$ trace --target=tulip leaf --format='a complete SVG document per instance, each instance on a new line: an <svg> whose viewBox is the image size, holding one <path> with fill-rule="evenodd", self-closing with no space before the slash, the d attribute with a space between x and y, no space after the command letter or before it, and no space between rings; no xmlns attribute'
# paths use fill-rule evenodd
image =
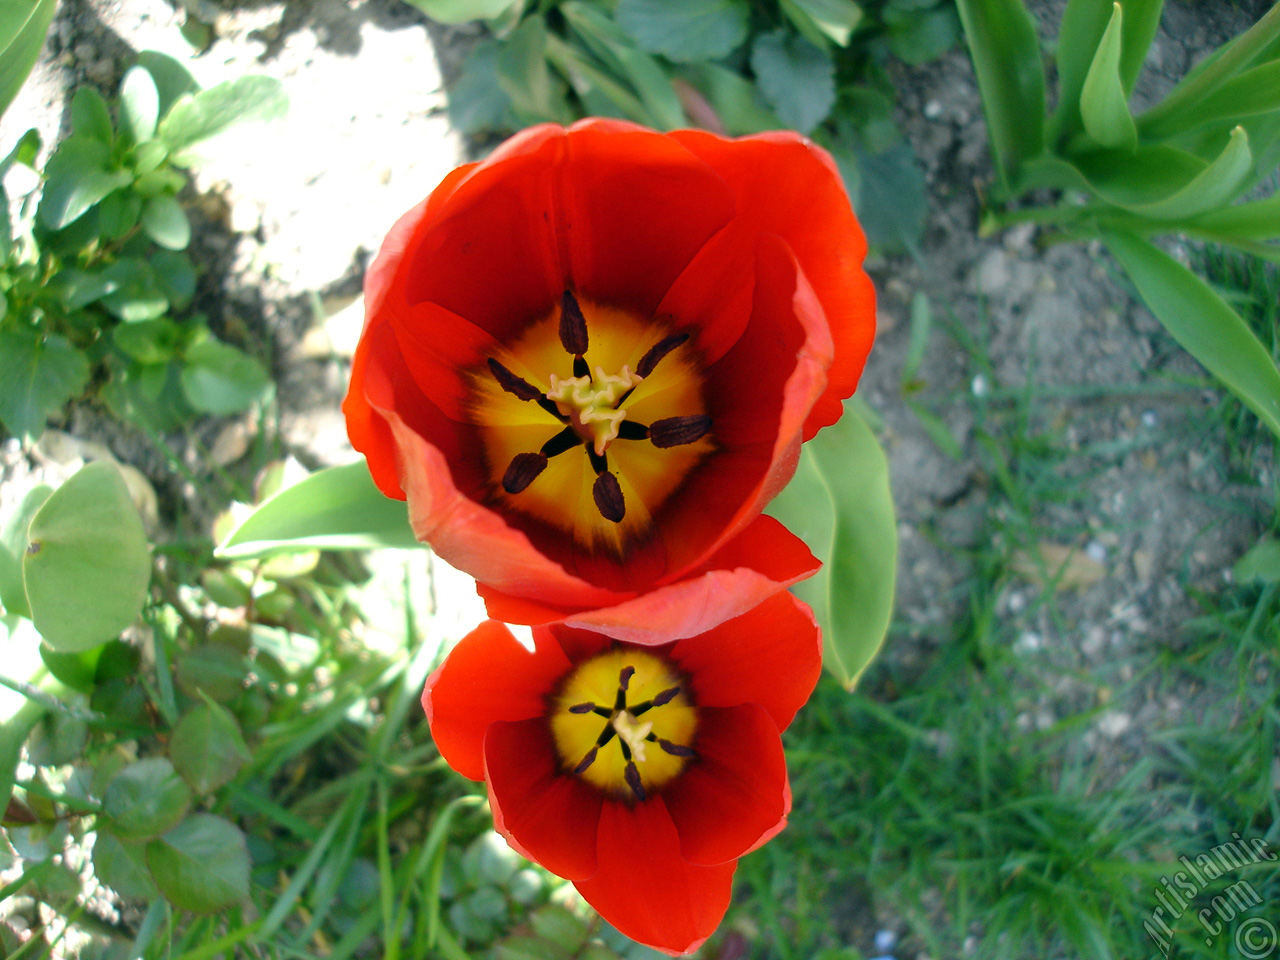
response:
<svg viewBox="0 0 1280 960"><path fill-rule="evenodd" d="M1193 217L1226 206L1244 187L1253 170L1253 157L1249 147L1248 137L1242 127L1236 127L1219 157L1180 188L1168 195L1154 202L1121 204L1127 210L1144 216L1163 220Z"/></svg>
<svg viewBox="0 0 1280 960"><path fill-rule="evenodd" d="M406 504L383 495L373 483L366 464L361 462L324 469L275 494L242 522L216 551L217 555L230 559L242 559L310 549L368 549L382 547L405 548L420 546L409 525Z"/></svg>
<svg viewBox="0 0 1280 960"><path fill-rule="evenodd" d="M785 125L807 135L827 117L835 103L836 93L834 64L826 51L800 36L781 30L758 36L752 47L750 61L758 86L767 101Z"/></svg>
<svg viewBox="0 0 1280 960"><path fill-rule="evenodd" d="M1267 198L1209 212L1193 220L1194 227L1228 237L1258 241L1280 238L1280 193Z"/></svg>
<svg viewBox="0 0 1280 960"><path fill-rule="evenodd" d="M1103 230L1104 241L1135 284L1146 305L1184 348L1229 388L1275 434L1280 437L1280 374L1265 348L1240 316L1198 276L1159 249L1135 235L1115 230Z"/></svg>
<svg viewBox="0 0 1280 960"><path fill-rule="evenodd" d="M998 170L1006 187L1012 182L1022 164L1043 151L1046 108L1044 71L1035 24L1021 0L957 0L957 7L974 65Z"/></svg>
<svg viewBox="0 0 1280 960"><path fill-rule="evenodd" d="M114 638L140 615L150 580L150 556L143 525L120 470L110 462L90 462L50 495L31 520L23 563L25 591L35 625L48 644L57 652L75 652L96 646Z"/></svg>
<svg viewBox="0 0 1280 960"><path fill-rule="evenodd" d="M854 31L863 18L863 9L852 0L782 0L781 10L805 36L817 44L824 36L842 47L847 46Z"/></svg>
<svg viewBox="0 0 1280 960"><path fill-rule="evenodd" d="M0 115L6 110L16 96L36 62L43 44L56 7L56 0L9 0L0 6Z"/></svg>
<svg viewBox="0 0 1280 960"><path fill-rule="evenodd" d="M491 20L499 17L515 4L516 0L408 0L412 6L416 7L432 19L444 24L458 24L482 19Z"/></svg>
<svg viewBox="0 0 1280 960"><path fill-rule="evenodd" d="M661 55L674 62L693 62L718 59L729 54L743 42L747 34L750 12L747 4L738 0L700 0L696 4L683 0L619 0L614 15L617 22L635 41L642 50Z"/></svg>
<svg viewBox="0 0 1280 960"><path fill-rule="evenodd" d="M1248 70L1227 82L1186 113L1186 126L1210 122L1269 113L1280 109L1280 61L1275 61ZM1144 134L1149 131L1144 126ZM1157 126L1156 133L1161 131Z"/></svg>
<svg viewBox="0 0 1280 960"><path fill-rule="evenodd" d="M824 566L815 576L793 587L794 593L812 607L823 631L824 666L851 691L884 642L892 615L898 545L887 458L874 434L853 403L849 403L843 417L804 446L795 478L767 511L803 539Z"/></svg>
<svg viewBox="0 0 1280 960"><path fill-rule="evenodd" d="M1104 147L1130 150L1137 146L1137 130L1127 103L1127 96L1120 75L1120 62L1122 47L1123 17L1121 4L1115 1L1112 15L1100 41L1082 86L1080 97L1080 110L1084 127L1089 136Z"/></svg>
<svg viewBox="0 0 1280 960"><path fill-rule="evenodd" d="M156 884L165 897L182 909L204 914L226 909L247 898L249 893L250 859L245 838L241 831L223 818L199 812L191 816L159 838L147 843L145 855L147 865Z"/></svg>

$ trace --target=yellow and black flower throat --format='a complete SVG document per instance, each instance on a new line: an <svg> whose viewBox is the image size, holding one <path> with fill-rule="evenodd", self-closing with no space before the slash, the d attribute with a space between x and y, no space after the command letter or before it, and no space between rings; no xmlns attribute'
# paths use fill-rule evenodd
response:
<svg viewBox="0 0 1280 960"><path fill-rule="evenodd" d="M582 547L619 556L649 533L656 512L690 472L715 447L702 393L702 370L686 333L678 333L622 310L581 302L567 290L558 309L534 324L516 341L501 348L473 373L472 419L479 427L494 498L506 507L570 533Z"/></svg>

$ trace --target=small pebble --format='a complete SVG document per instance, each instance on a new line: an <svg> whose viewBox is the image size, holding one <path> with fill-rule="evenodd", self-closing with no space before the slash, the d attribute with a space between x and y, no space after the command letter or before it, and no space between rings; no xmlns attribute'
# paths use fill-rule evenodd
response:
<svg viewBox="0 0 1280 960"><path fill-rule="evenodd" d="M1141 421L1144 426L1148 428L1155 428L1158 424L1158 418L1156 413L1150 410L1146 410L1141 415Z"/></svg>
<svg viewBox="0 0 1280 960"><path fill-rule="evenodd" d="M978 374L973 377L971 384L971 390L974 396L980 398L986 396L989 392L989 385L986 377L982 374Z"/></svg>
<svg viewBox="0 0 1280 960"><path fill-rule="evenodd" d="M895 933L887 929L882 929L876 933L874 941L875 947L878 951L887 954L892 950L896 943L897 938Z"/></svg>
<svg viewBox="0 0 1280 960"><path fill-rule="evenodd" d="M943 113L943 108L940 102L936 100L930 100L925 105L923 111L925 117L932 120L940 118Z"/></svg>

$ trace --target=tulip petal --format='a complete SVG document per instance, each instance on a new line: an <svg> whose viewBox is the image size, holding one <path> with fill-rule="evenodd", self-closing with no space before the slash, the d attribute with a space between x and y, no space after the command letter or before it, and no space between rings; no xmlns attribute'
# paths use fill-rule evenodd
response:
<svg viewBox="0 0 1280 960"><path fill-rule="evenodd" d="M559 645L553 642L539 642L532 653L519 643L504 625L490 619L465 636L427 680L421 701L438 749L449 765L471 780L485 779L483 748L487 728L497 721L517 721L541 716L545 711L545 698L558 679L571 668Z"/></svg>
<svg viewBox="0 0 1280 960"><path fill-rule="evenodd" d="M406 499L397 472L395 441L389 423L373 408L369 395L380 397L382 407L394 405L394 394L383 362L388 346L395 337L387 325L369 319L358 345L353 361L349 389L342 406L349 438L354 448L365 456L374 482L387 497L401 500Z"/></svg>
<svg viewBox="0 0 1280 960"><path fill-rule="evenodd" d="M633 805L606 800L601 811L597 849L600 869L591 879L575 881L576 888L601 915L621 932L635 940L672 955L692 952L713 933L728 907L736 861L707 867L691 864L681 856L679 835L661 798L657 797Z"/></svg>
<svg viewBox="0 0 1280 960"><path fill-rule="evenodd" d="M777 834L785 824L791 801L782 742L770 713L756 703L722 708L700 708L694 760L662 795L680 837L681 853L691 864L710 865L735 860Z"/></svg>
<svg viewBox="0 0 1280 960"><path fill-rule="evenodd" d="M829 372L827 387L806 420L805 440L840 417L842 411L841 400L851 395L856 387L875 333L875 293L862 265L866 252L865 237L853 213L834 161L812 142L791 132L776 131L733 141L700 131L684 130L670 135L719 172L738 197L743 228L780 235L794 251L801 268L809 279L829 323L836 346L835 362Z"/></svg>
<svg viewBox="0 0 1280 960"><path fill-rule="evenodd" d="M778 731L784 730L811 694L821 673L821 634L809 608L789 593L783 592L770 597L759 606L700 635L677 642L669 656L691 677L695 702L701 707L730 707L745 703L758 704L769 713Z"/></svg>
<svg viewBox="0 0 1280 960"><path fill-rule="evenodd" d="M723 621L743 614L780 591L816 572L820 565L802 541L771 517L760 516L712 557L708 563L686 579L659 587L632 599L592 609L574 610L511 595L482 583L476 586L490 616L511 623L542 624L561 622L569 626L599 632L627 642L654 646L705 632Z"/></svg>
<svg viewBox="0 0 1280 960"><path fill-rule="evenodd" d="M588 120L570 127L559 183L562 199L560 232L573 285L579 294L598 301L629 308L645 318L652 315L666 291L706 243L735 216L735 199L715 172L670 137L617 120Z"/></svg>
<svg viewBox="0 0 1280 960"><path fill-rule="evenodd" d="M544 716L516 722L497 722L489 726L484 742L485 770L495 827L518 852L566 879L581 880L597 873L596 826L601 812L602 794L573 775L560 770L553 741Z"/></svg>

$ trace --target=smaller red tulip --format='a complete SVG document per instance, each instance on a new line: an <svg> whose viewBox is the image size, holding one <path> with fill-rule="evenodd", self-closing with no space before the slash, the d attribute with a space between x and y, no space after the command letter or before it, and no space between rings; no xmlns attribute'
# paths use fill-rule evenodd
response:
<svg viewBox="0 0 1280 960"><path fill-rule="evenodd" d="M714 931L728 907L737 859L772 838L785 825L791 799L780 735L812 691L821 669L821 637L809 609L784 591L753 610L701 634L664 645L637 645L561 624L533 628L534 651L525 649L502 623L487 620L466 637L427 681L422 703L444 760L466 777L486 781L496 828L518 852L571 881L604 918L631 938L673 955L693 951Z"/></svg>

